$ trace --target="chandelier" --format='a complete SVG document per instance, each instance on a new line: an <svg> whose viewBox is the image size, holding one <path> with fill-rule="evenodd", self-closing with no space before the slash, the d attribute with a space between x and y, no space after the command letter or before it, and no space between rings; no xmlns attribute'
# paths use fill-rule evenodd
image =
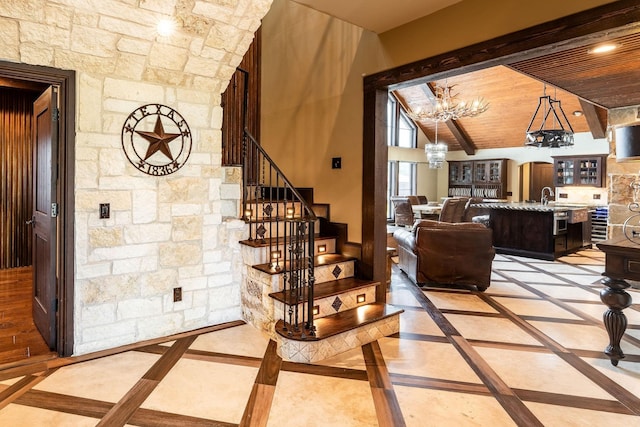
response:
<svg viewBox="0 0 640 427"><path fill-rule="evenodd" d="M470 102L457 99L458 94L454 94L452 90L454 86L448 86L445 82L445 86L436 85L434 90L435 96L435 105L429 110L423 110L409 111L408 113L411 118L418 121L423 120L439 121L444 122L450 120L455 120L465 117L473 117L484 112L488 109L489 105L483 98L477 98Z"/></svg>
<svg viewBox="0 0 640 427"><path fill-rule="evenodd" d="M435 125L436 129L435 134L434 143L429 143L425 145L425 152L428 162L429 168L442 168L443 166L448 148L447 144L442 142L439 143L437 140L437 133L438 123L436 120Z"/></svg>
<svg viewBox="0 0 640 427"><path fill-rule="evenodd" d="M543 86L543 96L539 97L538 105L534 113L526 132L525 146L532 147L542 147L555 148L572 146L574 143L574 132L561 106L561 102L546 94L546 85ZM535 130L531 130L537 120L541 125Z"/></svg>
<svg viewBox="0 0 640 427"><path fill-rule="evenodd" d="M457 99L457 95L452 92L453 87L446 84L443 86L436 84L434 91L435 97L435 104L431 109L427 110L418 109L414 111L410 110L406 113L415 121L420 121L429 120L435 122L435 134L434 143L429 143L425 145L425 152L428 162L430 168L442 168L444 163L448 147L446 143L437 141L438 122L445 122L449 120L456 120L463 117L473 117L487 110L490 105L482 98L478 98L470 102L462 101Z"/></svg>

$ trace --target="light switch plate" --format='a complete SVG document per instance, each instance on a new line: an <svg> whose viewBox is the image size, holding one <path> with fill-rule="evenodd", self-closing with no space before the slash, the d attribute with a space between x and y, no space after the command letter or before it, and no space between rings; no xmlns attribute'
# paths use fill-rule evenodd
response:
<svg viewBox="0 0 640 427"><path fill-rule="evenodd" d="M106 219L110 218L110 204L108 203L102 203L100 204L100 208L99 215L100 219Z"/></svg>

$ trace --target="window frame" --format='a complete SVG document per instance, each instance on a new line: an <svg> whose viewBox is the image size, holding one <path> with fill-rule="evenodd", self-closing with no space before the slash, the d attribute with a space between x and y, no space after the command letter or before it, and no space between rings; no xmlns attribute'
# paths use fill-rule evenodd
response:
<svg viewBox="0 0 640 427"><path fill-rule="evenodd" d="M418 129L413 120L411 120L404 108L396 97L393 92L389 92L387 111L387 122L388 127L387 136L387 145L405 148L417 148L417 143ZM411 146L400 145L400 132L403 130L408 130L411 134ZM408 129L404 129L402 127L405 123L408 127Z"/></svg>

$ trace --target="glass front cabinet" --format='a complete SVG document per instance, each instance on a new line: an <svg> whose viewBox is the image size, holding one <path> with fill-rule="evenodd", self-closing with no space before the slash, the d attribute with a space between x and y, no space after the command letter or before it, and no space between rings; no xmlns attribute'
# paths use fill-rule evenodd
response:
<svg viewBox="0 0 640 427"><path fill-rule="evenodd" d="M449 197L473 197L495 199L504 199L506 196L506 181L507 159L490 159L488 160L460 161L452 161L448 162L449 168Z"/></svg>
<svg viewBox="0 0 640 427"><path fill-rule="evenodd" d="M602 187L604 184L604 180L606 165L606 155L592 155L590 156L562 156L554 157L554 163L555 185L559 187L562 186L585 186Z"/></svg>

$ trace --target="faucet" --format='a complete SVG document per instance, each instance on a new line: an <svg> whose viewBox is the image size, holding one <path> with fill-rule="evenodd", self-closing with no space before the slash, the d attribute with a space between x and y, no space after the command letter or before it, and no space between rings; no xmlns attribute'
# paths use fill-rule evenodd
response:
<svg viewBox="0 0 640 427"><path fill-rule="evenodd" d="M550 187L546 186L548 187L544 187L541 192L541 204L546 205L548 205L549 201L547 196L545 194L545 190L548 190L549 194L549 197L553 197L554 196L554 192L553 191Z"/></svg>

